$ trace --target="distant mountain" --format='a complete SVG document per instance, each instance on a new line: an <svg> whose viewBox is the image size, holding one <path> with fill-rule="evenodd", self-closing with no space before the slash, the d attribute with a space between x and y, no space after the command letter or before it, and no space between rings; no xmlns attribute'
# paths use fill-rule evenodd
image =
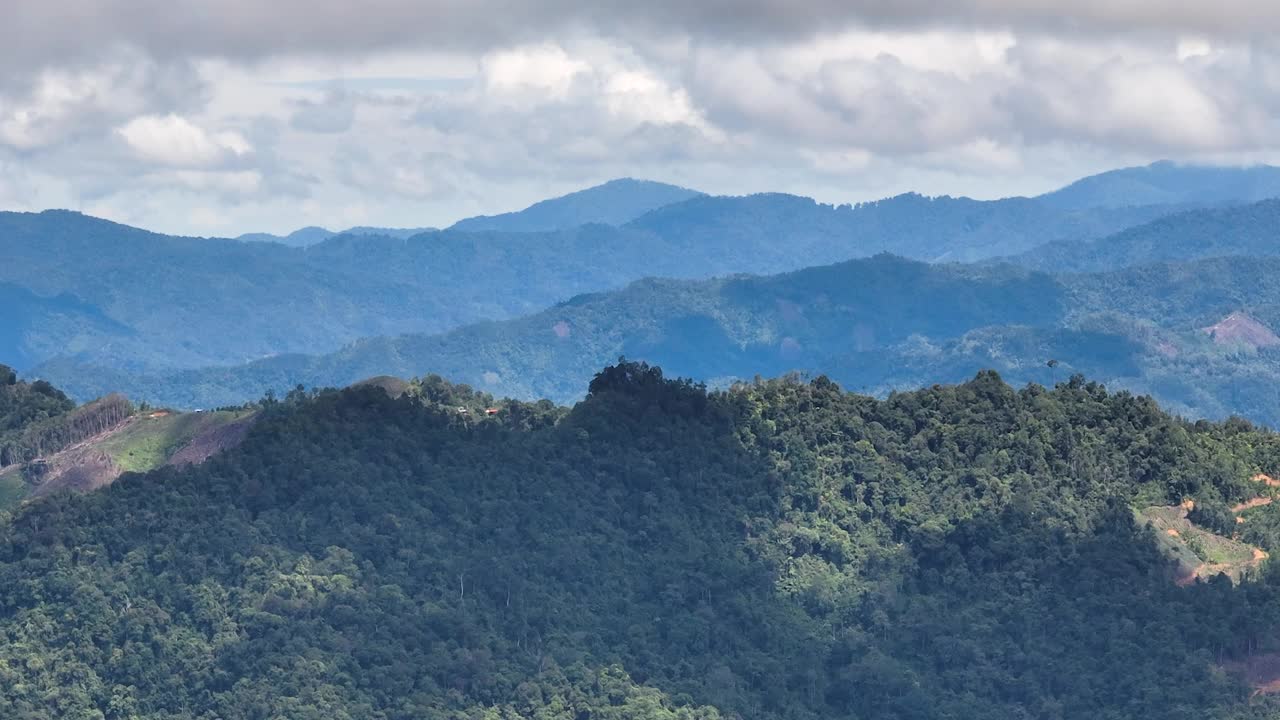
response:
<svg viewBox="0 0 1280 720"><path fill-rule="evenodd" d="M650 212L622 227L594 224L545 233L442 231L408 237L338 235L303 249L278 244L164 236L70 212L0 213L0 280L45 298L70 294L115 324L106 331L67 345L70 331L39 323L25 333L21 353L12 345L2 354L24 369L57 356L115 369L180 368L233 364L280 354L329 352L362 337L439 332L483 320L499 320L526 315L578 294L618 288L647 275L691 279L745 272L768 274L890 251L918 259L970 259L1017 252L1060 237L1087 240L1162 214L1162 207L1061 212L1026 199L991 202L907 195L877 203L836 207L793 196L759 195L739 198L698 197Z"/></svg>
<svg viewBox="0 0 1280 720"><path fill-rule="evenodd" d="M1234 167L1186 165L1163 161L1148 166L1119 169L1084 178L1056 191L1040 196L1040 200L1051 206L1066 210L1076 210L1088 208L1157 205L1211 205L1244 204L1280 196L1280 168L1269 166Z"/></svg>
<svg viewBox="0 0 1280 720"><path fill-rule="evenodd" d="M1271 199L1248 205L1190 210L1165 216L1148 223L1128 228L1114 235L1087 242L1061 241L1047 244L1011 258L1016 264L1048 271L1100 271L1153 263L1227 256L1280 256L1280 199Z"/></svg>
<svg viewBox="0 0 1280 720"><path fill-rule="evenodd" d="M995 323L1054 325L1065 313L1061 287L1047 277L1005 267L987 270L958 266L931 266L888 256L769 277L733 277L706 281L642 280L620 291L580 296L539 313L511 321L478 324L439 335L410 335L362 340L338 352L319 356L288 355L237 367L185 371L165 377L137 378L55 361L32 372L60 383L70 383L73 394L89 396L99 387L119 387L146 399L182 407L233 404L302 383L307 386L342 386L376 374L411 376L433 371L493 392L523 398L573 399L601 360L627 355L661 362L674 373L705 379L782 373L844 350L884 348L918 333L951 338L975 327Z"/></svg>
<svg viewBox="0 0 1280 720"><path fill-rule="evenodd" d="M410 335L363 340L330 355L287 355L245 365L142 377L64 362L41 366L36 372L86 397L117 387L147 399L186 407L231 404L297 386L342 386L369 376L440 373L499 395L572 401L597 364L620 355L660 363L675 373L715 383L798 370L827 373L847 387L877 393L963 378L991 366L1015 381L1048 383L1080 371L1112 385L1151 393L1188 415L1218 417L1234 413L1280 425L1280 350L1265 342L1220 344L1201 328L1233 324L1232 313L1247 313L1252 338L1265 338L1280 328L1280 258L1226 258L1187 264L1150 266L1118 272L1057 277L1007 266L930 265L884 256L769 277L735 277L704 281L644 280L619 291L585 295L522 319L474 325L439 335Z"/></svg>
<svg viewBox="0 0 1280 720"><path fill-rule="evenodd" d="M336 232L321 227L311 226L295 231L285 236L274 235L267 233L252 233L240 235L236 239L243 242L271 242L292 247L308 247L339 235L367 236L372 235L403 239L427 232L434 232L436 228L387 228L359 226Z"/></svg>
<svg viewBox="0 0 1280 720"><path fill-rule="evenodd" d="M911 193L873 202L832 206L799 196L773 193L738 197L705 196L666 206L640 217L625 227L659 235L682 249L715 248L733 262L724 263L739 271L767 273L796 268L795 258L804 257L811 266L884 252L924 261L972 261L1016 253L1055 240L1082 241L1103 236L1172 212L1166 206L1062 211L1023 197L984 202L967 198L929 197Z"/></svg>
<svg viewBox="0 0 1280 720"><path fill-rule="evenodd" d="M460 220L449 229L464 231L534 232L567 229L588 224L622 225L651 210L702 195L697 191L658 182L626 178L613 180L597 186L539 202L523 210L491 216L481 216Z"/></svg>
<svg viewBox="0 0 1280 720"><path fill-rule="evenodd" d="M3 311L3 318L0 322L0 363L23 369L44 358L62 354L75 354L110 344L118 339L130 339L135 333L132 329L106 316L100 308L86 303L66 292L50 297L40 296L25 288L9 283L0 282L0 307Z"/></svg>

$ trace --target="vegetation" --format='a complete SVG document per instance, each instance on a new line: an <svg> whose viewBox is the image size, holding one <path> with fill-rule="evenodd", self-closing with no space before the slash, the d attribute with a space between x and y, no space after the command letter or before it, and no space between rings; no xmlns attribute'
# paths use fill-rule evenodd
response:
<svg viewBox="0 0 1280 720"><path fill-rule="evenodd" d="M764 381L713 393L642 364L622 363L596 374L586 400L571 410L509 402L494 416L460 412L493 400L434 378L417 381L395 400L378 385L269 399L247 441L202 466L126 476L100 493L49 497L21 508L0 533L0 715L16 718L628 718L1257 718L1274 717L1280 707L1220 669L1269 649L1280 615L1279 578L1266 568L1237 586L1223 578L1179 588L1152 532L1136 522L1129 507L1244 500L1260 490L1250 477L1280 465L1280 438L1239 422L1186 424L1162 413L1152 401L1072 378L1055 389L1012 389L991 372L964 383L875 399L843 392L827 379Z"/></svg>
<svg viewBox="0 0 1280 720"><path fill-rule="evenodd" d="M1144 167L1123 168L1084 178L1056 191L1036 198L1052 206L1064 209L1080 209L1102 207L1130 207L1150 205L1217 205L1246 204L1280 196L1280 168L1271 166L1233 167L1184 165L1167 161L1160 161Z"/></svg>
<svg viewBox="0 0 1280 720"><path fill-rule="evenodd" d="M1280 199L1272 199L1237 207L1199 209L1170 215L1125 230L1113 236L1088 242L1061 241L1047 244L1011 258L1013 262L1032 268L1056 272L1080 272L1103 271L1174 261L1233 256L1275 257L1279 253L1277 224L1280 220Z"/></svg>
<svg viewBox="0 0 1280 720"><path fill-rule="evenodd" d="M1223 418L1238 415L1274 426L1280 425L1280 348L1214 338L1202 330L1242 310L1262 328L1280 329L1280 258L1220 258L1094 274L1055 276L1008 266L932 265L883 256L767 277L738 276L707 281L644 280L619 291L581 296L518 320L469 326L446 334L368 339L328 355L279 357L236 367L136 376L70 363L44 365L37 372L82 398L118 389L152 402L187 408L240 403L271 389L281 392L300 383L310 387L343 386L374 375L412 376L430 370L500 395L573 402L597 367L622 354L658 363L679 375L695 377L721 387L734 380L798 370L829 375L847 387L881 396L895 390L962 381L989 367L1016 382L1049 384L1079 372L1115 387L1153 395L1172 410L1191 417Z"/></svg>
<svg viewBox="0 0 1280 720"><path fill-rule="evenodd" d="M672 185L656 182L624 178L610 181L594 187L536 203L521 211L491 216L481 216L465 219L455 224L449 229L463 231L542 232L574 228L589 224L621 226L655 209L701 196L700 192Z"/></svg>
<svg viewBox="0 0 1280 720"><path fill-rule="evenodd" d="M1167 208L1063 211L1026 199L983 202L963 199L904 196L866 205L836 207L793 196L761 195L742 198L695 198L656 210L622 226L594 224L528 231L450 229L408 237L344 234L302 248L259 242L165 236L65 211L0 214L0 303L15 295L0 336L0 359L26 371L46 361L71 360L125 373L241 363L278 355L330 352L360 338L407 333L439 333L471 323L520 317L582 293L615 289L646 276L700 278L740 272L775 273L889 251L920 259L978 259L1017 253L1053 239L1100 237L1169 212ZM598 209L590 202L564 210L574 217L602 210L608 215L626 204L617 199ZM652 193L623 184L621 192L647 208ZM539 228L551 220L520 213Z"/></svg>
<svg viewBox="0 0 1280 720"><path fill-rule="evenodd" d="M140 415L135 421L98 445L99 449L108 454L120 469L127 472L142 472L156 468L168 461L176 452L198 437L246 417L253 411L240 409L193 413L156 413Z"/></svg>

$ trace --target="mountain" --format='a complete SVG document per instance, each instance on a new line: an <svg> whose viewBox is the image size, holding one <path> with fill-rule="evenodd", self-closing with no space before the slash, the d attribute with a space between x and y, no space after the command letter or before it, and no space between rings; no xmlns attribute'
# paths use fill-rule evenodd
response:
<svg viewBox="0 0 1280 720"><path fill-rule="evenodd" d="M35 322L0 353L25 369L57 358L131 372L232 364L278 355L331 352L360 338L403 333L436 333L480 321L520 317L579 294L618 288L647 275L694 279L741 272L775 273L894 249L915 258L986 257L1019 251L1055 238L1100 236L1160 214L1159 207L1062 213L1026 200L992 202L907 196L865 205L835 207L792 196L764 195L739 198L696 198L649 213L623 227L594 224L551 232L433 232L406 238L338 235L306 248L220 239L168 237L70 212L0 213L0 280L41 298L68 296L101 322L59 316L54 323Z"/></svg>
<svg viewBox="0 0 1280 720"><path fill-rule="evenodd" d="M622 225L653 209L700 196L698 191L658 182L623 178L559 197L541 201L523 210L491 216L481 216L460 220L449 229L463 231L541 232L568 229L588 224Z"/></svg>
<svg viewBox="0 0 1280 720"><path fill-rule="evenodd" d="M671 252L661 240L598 225L547 234L430 233L405 240L380 236L337 236L304 250L275 244L161 235L70 212L52 211L36 214L0 213L0 283L37 298L75 304L78 315L44 311L0 323L9 342L1 354L26 367L58 355L102 363L118 369L187 367L236 362L283 353L330 351L363 336L420 331L440 331L474 321L523 315L578 293L622 285L648 270L696 273L714 261Z"/></svg>
<svg viewBox="0 0 1280 720"><path fill-rule="evenodd" d="M407 376L435 372L501 394L528 399L545 397L560 401L573 401L595 368L623 354L659 361L682 375L707 379L779 373L808 365L841 350L883 348L917 333L952 338L974 327L1004 323L1054 325L1065 315L1064 289L1049 277L1007 267L993 269L930 265L887 256L768 277L740 276L703 281L643 279L620 291L584 295L521 319L469 326L438 335L421 334L365 339L334 353L317 356L286 355L234 367L181 371L170 375L137 377L72 363L51 362L32 371L67 387L78 396L90 396L106 387L119 388L153 402L184 407L237 404L272 389L281 392L301 383L309 387L344 386L368 376L385 374Z"/></svg>
<svg viewBox="0 0 1280 720"><path fill-rule="evenodd" d="M243 242L271 242L292 247L306 247L323 241L337 234L324 228L315 226L308 226L283 236L266 233L251 233L240 235L236 239Z"/></svg>
<svg viewBox="0 0 1280 720"><path fill-rule="evenodd" d="M1280 712L1272 696L1280 581L1268 564L1235 572L1237 553L1280 551L1270 486L1253 478L1277 472L1280 439L1242 424L1183 424L1144 399L1076 379L1051 392L1035 386L1017 392L992 374L881 400L845 393L828 380L759 382L714 394L632 362L599 371L577 407L496 402L494 416L457 412L494 401L436 379L414 384L397 400L375 386L269 403L243 443L201 466L130 475L88 496L54 495L23 506L0 524L1 716L169 718L602 718L660 720L871 718L1188 718L1260 720Z"/></svg>
<svg viewBox="0 0 1280 720"><path fill-rule="evenodd" d="M1147 166L1118 169L1081 179L1059 190L1040 196L1039 200L1054 207L1066 210L1078 210L1088 208L1157 205L1217 205L1246 204L1280 196L1280 168L1265 165L1242 167L1188 165L1162 161Z"/></svg>
<svg viewBox="0 0 1280 720"><path fill-rule="evenodd" d="M594 368L620 356L648 360L720 387L735 380L796 370L827 374L849 387L879 394L939 382L957 382L985 368L996 368L1014 382L1051 383L1081 372L1115 387L1151 394L1178 411L1194 417L1222 418L1234 414L1280 426L1280 349L1267 343L1220 343L1202 330L1240 313L1250 317L1256 338L1280 330L1280 258L1218 258L1183 264L1153 265L1107 273L1055 276L1009 266L931 265L884 255L774 276L736 276L705 281L643 280L617 291L584 295L521 319L472 325L442 334L416 334L365 339L330 354L280 356L243 365L138 375L74 362L50 362L32 371L84 398L115 388L150 401L182 407L227 405L293 388L343 386L369 376L439 373L499 395L573 402Z"/></svg>
<svg viewBox="0 0 1280 720"><path fill-rule="evenodd" d="M115 340L129 337L134 333L130 328L107 317L101 309L83 302L66 292L50 297L42 297L25 288L9 283L0 282L0 308L4 308L4 319L0 323L0 363L16 367L28 367L42 359L63 354L73 354L110 345Z"/></svg>
<svg viewBox="0 0 1280 720"><path fill-rule="evenodd" d="M1082 272L1115 269L1153 263L1227 256L1280 256L1280 198L1241 206L1198 209L1173 214L1120 231L1114 235L1086 242L1064 241L1050 243L1010 258L1011 262L1033 268L1059 272Z"/></svg>
<svg viewBox="0 0 1280 720"><path fill-rule="evenodd" d="M794 258L805 257L809 266L886 252L924 261L973 261L1013 254L1056 240L1079 242L1108 235L1120 229L1150 221L1171 211L1163 206L1062 211L1023 197L992 201L906 194L875 202L835 206L817 203L808 198L782 194L764 194L741 197L702 197L660 208L633 221L625 227L658 235L681 248L715 247L731 259L736 271L766 273L797 268Z"/></svg>
<svg viewBox="0 0 1280 720"><path fill-rule="evenodd" d="M381 236L404 239L428 232L435 232L436 228L387 228L359 226L336 232L321 227L311 226L295 231L285 236L274 235L269 233L251 233L240 235L236 239L243 242L271 242L292 247L308 247L339 235L368 236Z"/></svg>

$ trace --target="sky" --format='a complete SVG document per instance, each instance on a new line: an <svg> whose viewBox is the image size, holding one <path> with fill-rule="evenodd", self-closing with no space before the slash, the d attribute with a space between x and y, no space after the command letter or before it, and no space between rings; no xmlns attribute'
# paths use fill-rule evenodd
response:
<svg viewBox="0 0 1280 720"><path fill-rule="evenodd" d="M282 233L304 226L445 226L463 217L504 211L620 176L661 180L721 195L780 190L835 203L869 200L909 191L987 198L1041 193L1096 171L1166 159L1198 163L1280 163L1280 4L1270 0L984 0L598 0L594 2L483 0L8 0L0 36L0 210L68 208L168 233L223 237L257 231Z"/></svg>

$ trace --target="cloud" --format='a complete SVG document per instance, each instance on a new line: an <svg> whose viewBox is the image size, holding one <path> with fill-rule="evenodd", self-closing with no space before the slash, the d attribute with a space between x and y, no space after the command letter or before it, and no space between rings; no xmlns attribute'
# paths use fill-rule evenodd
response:
<svg viewBox="0 0 1280 720"><path fill-rule="evenodd" d="M8 81L0 81L0 144L26 152L34 152L77 138L96 135L105 136L113 124L119 120L160 109L178 111L202 104L205 89L191 65L184 62L160 64L136 52L112 52L92 67L52 67L28 74L8 73L2 76Z"/></svg>
<svg viewBox="0 0 1280 720"><path fill-rule="evenodd" d="M1043 0L860 0L719 0L645 3L487 0L370 0L357 12L335 0L228 0L215 4L195 0L13 3L0 30L0 165L0 205L33 208L52 205L103 209L117 219L185 232L265 230L287 231L306 224L339 225L354 214L379 225L441 225L468 214L498 212L618 176L646 176L716 192L791 191L837 202L867 200L907 190L985 196L1037 192L1107 166L1156 160L1280 161L1279 5L1231 0L1209 4L1164 0L1080 0L1070 8Z"/></svg>
<svg viewBox="0 0 1280 720"><path fill-rule="evenodd" d="M354 12L352 3L333 0L221 0L102 0L91 4L72 0L44 0L38 3L12 3L0 32L0 60L8 67L34 67L89 55L97 48L112 45L136 46L157 57L227 57L252 60L287 53L363 53L390 48L438 48L480 52L527 43L573 30L614 37L628 42L674 34L733 43L793 42L858 26L876 29L999 29L1076 33L1189 32L1214 37L1253 39L1280 31L1280 6L1269 0L1220 0L1210 3L1187 0L1076 0L1068 6L1057 0L811 0L653 0L649 2L548 0L537 3L508 0L367 0Z"/></svg>
<svg viewBox="0 0 1280 720"><path fill-rule="evenodd" d="M251 153L253 148L243 136L233 131L210 133L178 115L170 114L162 116L151 115L134 118L116 131L140 157L161 164L177 167L211 167Z"/></svg>
<svg viewBox="0 0 1280 720"><path fill-rule="evenodd" d="M294 101L296 109L290 120L291 127L301 131L315 133L342 133L350 129L354 122L358 100L350 94L340 89L332 89L326 93L322 100L299 99Z"/></svg>

